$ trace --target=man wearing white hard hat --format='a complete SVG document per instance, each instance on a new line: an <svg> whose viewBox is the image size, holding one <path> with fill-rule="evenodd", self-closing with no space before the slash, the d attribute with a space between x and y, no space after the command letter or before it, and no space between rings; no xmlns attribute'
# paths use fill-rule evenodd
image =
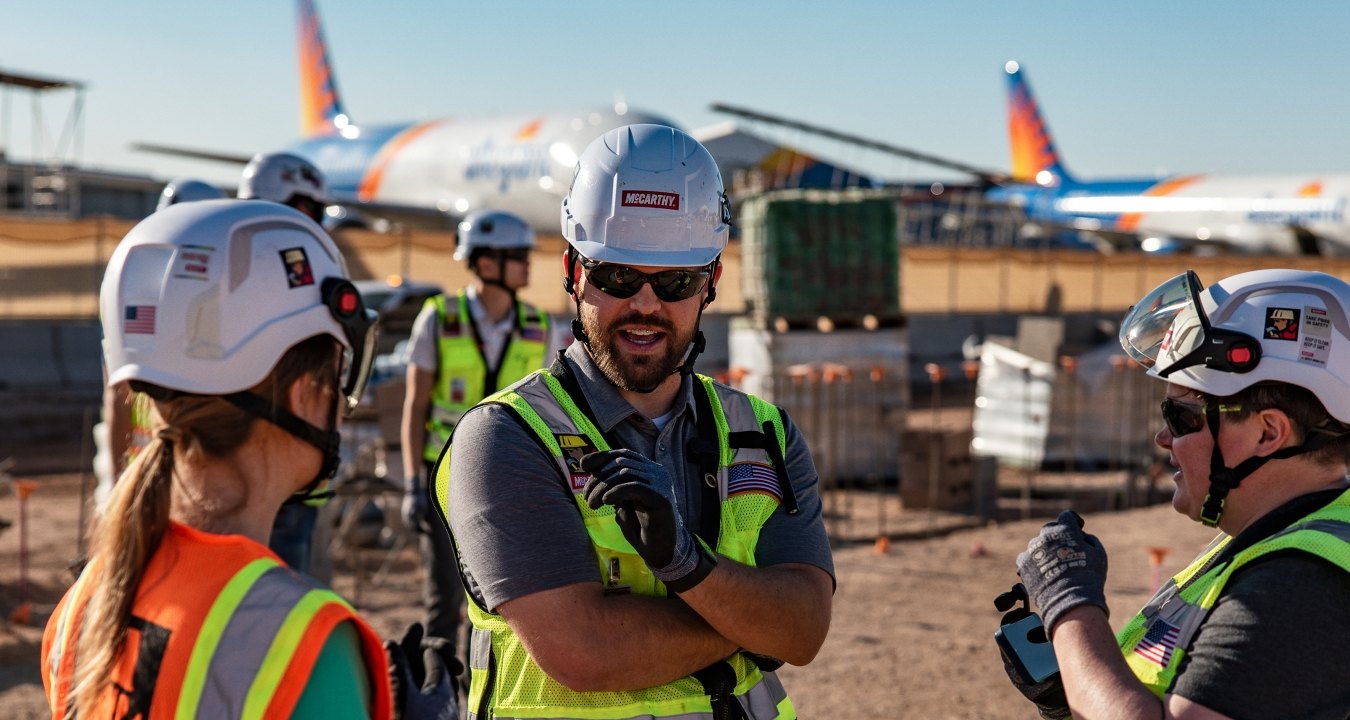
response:
<svg viewBox="0 0 1350 720"><path fill-rule="evenodd" d="M547 314L517 298L517 293L528 284L534 232L519 216L503 211L481 211L469 214L459 225L455 260L466 262L475 280L453 295L442 294L429 298L415 321L409 344L409 361L400 435L406 486L402 517L409 528L418 533L426 571L423 592L426 625L434 636L457 639L464 594L449 537L431 512L425 480L463 413L479 401L545 365L549 352L550 324Z"/></svg>
<svg viewBox="0 0 1350 720"><path fill-rule="evenodd" d="M831 614L833 563L822 520L817 478L805 440L781 409L692 372L704 342L699 326L703 310L713 299L732 217L718 169L705 147L678 129L656 125L633 125L606 132L583 152L562 210L564 288L575 302L574 342L552 366L496 394L465 414L434 472L432 496L455 541L469 594L468 613L473 625L468 704L477 717L626 718L796 718L796 711L775 671L784 662L805 666L825 640Z"/></svg>

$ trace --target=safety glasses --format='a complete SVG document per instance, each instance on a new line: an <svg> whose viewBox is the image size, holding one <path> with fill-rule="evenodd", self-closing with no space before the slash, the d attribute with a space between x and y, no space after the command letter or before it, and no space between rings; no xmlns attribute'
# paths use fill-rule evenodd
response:
<svg viewBox="0 0 1350 720"><path fill-rule="evenodd" d="M1169 396L1162 401L1161 408L1164 421L1170 435L1174 438L1182 437L1205 428L1207 423L1208 404L1194 404L1181 402ZM1217 407L1220 414L1240 412L1243 404L1225 404L1219 403Z"/></svg>
<svg viewBox="0 0 1350 720"><path fill-rule="evenodd" d="M582 258L581 263L588 282L606 294L619 299L630 298L639 292L643 284L650 284L657 298L665 302L679 302L693 297L705 288L711 275L711 267L667 270L655 273L644 273L625 265L593 262Z"/></svg>
<svg viewBox="0 0 1350 720"><path fill-rule="evenodd" d="M1245 373L1255 369L1260 361L1261 345L1253 336L1212 326L1201 301L1203 287L1194 271L1189 270L1160 285L1142 299L1130 310L1122 321L1119 338L1122 348L1137 362L1163 378L1176 371L1195 366L1232 373Z"/></svg>
<svg viewBox="0 0 1350 720"><path fill-rule="evenodd" d="M1180 402L1170 397L1164 399L1161 403L1161 409L1164 422L1170 435L1174 438L1181 437L1203 429L1206 425L1205 406Z"/></svg>
<svg viewBox="0 0 1350 720"><path fill-rule="evenodd" d="M362 397L372 369L377 332L376 313L366 308L359 292L351 282L342 278L329 277L322 282L321 291L323 301L342 330L350 348L345 350L341 382L342 391L345 399L344 414L350 414Z"/></svg>
<svg viewBox="0 0 1350 720"><path fill-rule="evenodd" d="M530 259L531 250L528 248L510 248L497 250L503 260L526 261Z"/></svg>

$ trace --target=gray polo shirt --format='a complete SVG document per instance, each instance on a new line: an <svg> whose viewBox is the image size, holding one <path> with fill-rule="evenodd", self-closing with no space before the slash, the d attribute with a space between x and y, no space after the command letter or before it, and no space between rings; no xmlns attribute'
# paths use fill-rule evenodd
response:
<svg viewBox="0 0 1350 720"><path fill-rule="evenodd" d="M571 490L564 485L555 463L534 435L511 409L487 403L467 412L452 437L451 477L448 501L449 520L471 588L490 610L513 598L584 581L601 581L599 567ZM685 377L668 422L662 431L635 410L597 368L582 343L575 343L564 353L601 430L623 445L659 462L671 472L680 513L687 527L697 528L701 502L697 467L685 459L686 442L697 435L692 379ZM780 508L765 522L756 550L756 564L760 567L788 563L811 564L834 575L832 557L823 522L818 478L807 444L794 424L785 416L786 466L801 512L792 517Z"/></svg>

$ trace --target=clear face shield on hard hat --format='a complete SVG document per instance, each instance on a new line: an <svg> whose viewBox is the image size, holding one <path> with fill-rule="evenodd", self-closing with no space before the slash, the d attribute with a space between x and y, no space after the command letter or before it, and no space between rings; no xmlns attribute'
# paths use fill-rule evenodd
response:
<svg viewBox="0 0 1350 720"><path fill-rule="evenodd" d="M322 298L347 339L349 347L344 349L340 384L344 398L343 409L344 415L351 413L362 397L372 369L377 335L376 313L366 308L359 292L351 282L345 279L331 277L324 280L322 287Z"/></svg>
<svg viewBox="0 0 1350 720"><path fill-rule="evenodd" d="M1203 287L1194 271L1188 270L1160 285L1133 306L1122 321L1119 338L1122 347L1133 360L1163 378L1176 371L1199 365L1208 369L1236 373L1245 373L1255 368L1260 359L1260 344L1253 336L1212 326L1201 299Z"/></svg>

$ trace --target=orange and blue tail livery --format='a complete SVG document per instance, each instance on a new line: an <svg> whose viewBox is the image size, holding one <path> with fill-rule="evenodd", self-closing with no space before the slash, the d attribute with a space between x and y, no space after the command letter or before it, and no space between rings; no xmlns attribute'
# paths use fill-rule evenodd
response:
<svg viewBox="0 0 1350 720"><path fill-rule="evenodd" d="M301 136L308 137L327 133L346 126L349 120L342 106L318 15L311 0L298 0L299 21L298 25L299 71L301 86Z"/></svg>

